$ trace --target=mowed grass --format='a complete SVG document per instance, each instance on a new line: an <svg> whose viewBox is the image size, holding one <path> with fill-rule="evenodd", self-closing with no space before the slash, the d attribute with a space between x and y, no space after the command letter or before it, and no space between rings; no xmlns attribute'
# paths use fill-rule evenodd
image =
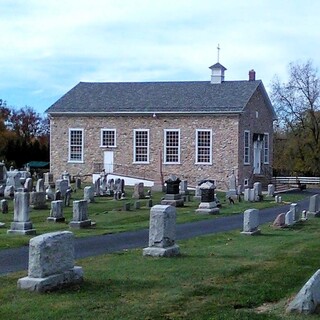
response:
<svg viewBox="0 0 320 320"><path fill-rule="evenodd" d="M290 228L279 230L266 225L262 225L262 234L257 236L248 236L240 234L240 230L220 234L203 236L179 242L181 256L172 258L161 258L143 257L141 249L132 250L79 260L75 264L84 267L84 283L57 291L40 294L16 289L18 278L25 276L26 272L15 273L1 277L0 300L0 319L117 319L146 319L150 320L173 319L306 319L302 316L288 315L284 312L287 301L294 296L319 267L320 244L320 219L314 218L305 222L301 222ZM318 319L319 315L313 315L307 319Z"/></svg>
<svg viewBox="0 0 320 320"><path fill-rule="evenodd" d="M140 199L141 209L134 209L134 204L136 200L132 198L133 188L126 187L126 199L117 201L110 197L95 197L95 202L88 205L88 214L90 219L97 224L93 227L79 230L73 229L72 230L76 237L83 237L136 230L144 228L148 228L150 210L147 206L148 199ZM222 216L231 215L242 213L249 208L253 208L262 209L279 205L274 202L274 198L270 197L265 197L264 201L254 203L237 201L234 205L229 204L225 197L225 193L221 192L217 192L218 197L222 205L219 215L201 215L194 213L199 205L199 200L193 200L194 193L190 191L191 201L185 203L184 207L177 208L177 223L182 223L208 219L215 219ZM30 218L37 235L49 232L57 231L70 230L68 223L72 220L72 206L64 208L65 223L58 223L48 222L47 219L50 214L50 202L47 202L49 209L39 210L30 210ZM0 221L6 223L5 227L0 229L0 250L3 249L28 245L29 241L32 236L24 236L12 234L7 234L7 230L10 229L10 225L13 220L13 201L9 199L9 213L1 215ZM282 194L283 202L295 202L309 196L304 192ZM161 192L153 192L152 197L153 205L161 203L161 199L166 194ZM72 200L78 200L83 198L83 190L79 190L72 194ZM131 211L123 211L124 203L131 203Z"/></svg>

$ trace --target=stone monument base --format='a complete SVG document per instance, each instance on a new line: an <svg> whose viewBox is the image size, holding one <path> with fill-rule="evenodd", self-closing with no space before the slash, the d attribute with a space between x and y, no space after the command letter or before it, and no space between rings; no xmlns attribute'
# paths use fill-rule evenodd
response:
<svg viewBox="0 0 320 320"><path fill-rule="evenodd" d="M91 219L87 219L89 220L79 221L70 221L69 226L72 228L78 229L90 227L91 225Z"/></svg>
<svg viewBox="0 0 320 320"><path fill-rule="evenodd" d="M184 202L183 199L171 200L165 199L161 201L161 205L170 205L176 207L182 207L184 206Z"/></svg>
<svg viewBox="0 0 320 320"><path fill-rule="evenodd" d="M56 218L54 217L48 217L47 220L49 222L57 222L55 223L61 222L65 222L65 217Z"/></svg>
<svg viewBox="0 0 320 320"><path fill-rule="evenodd" d="M143 249L143 256L163 257L167 257L176 256L180 254L180 250L178 245L174 245L169 247L164 248L154 247L148 247Z"/></svg>
<svg viewBox="0 0 320 320"><path fill-rule="evenodd" d="M81 283L83 280L83 271L82 267L75 266L73 269L62 272L64 273L54 274L44 278L38 278L28 277L20 278L17 283L18 289L25 289L31 291L43 292L53 290L70 284Z"/></svg>
<svg viewBox="0 0 320 320"><path fill-rule="evenodd" d="M7 234L16 233L14 234L29 235L35 235L37 230L32 228L32 223L30 222L12 222L11 225L11 229L7 230Z"/></svg>
<svg viewBox="0 0 320 320"><path fill-rule="evenodd" d="M198 210L197 208L196 213L201 214L219 214L219 209L215 201L211 202L201 202L199 205Z"/></svg>
<svg viewBox="0 0 320 320"><path fill-rule="evenodd" d="M261 230L259 229L252 231L242 231L241 234L248 235L257 235L261 234Z"/></svg>

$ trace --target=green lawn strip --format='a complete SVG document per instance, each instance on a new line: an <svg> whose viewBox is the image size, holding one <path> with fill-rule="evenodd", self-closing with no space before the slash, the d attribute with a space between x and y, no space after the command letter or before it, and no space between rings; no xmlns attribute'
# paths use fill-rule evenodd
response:
<svg viewBox="0 0 320 320"><path fill-rule="evenodd" d="M43 319L44 313L46 319L204 319L303 319L303 317L284 314L285 302L299 291L303 285L319 267L320 219L315 218L286 229L276 230L267 225L262 225L262 234L258 236L249 236L241 235L239 230L231 232L203 236L178 242L182 255L174 258L157 258L143 257L141 249L132 250L79 260L76 264L83 267L85 280L83 284L59 291L43 294L30 293L16 289L16 280L26 274L21 272L1 277L0 300L0 319ZM307 319L317 319L315 315Z"/></svg>
<svg viewBox="0 0 320 320"><path fill-rule="evenodd" d="M149 222L150 208L146 207L147 199L141 199L141 209L134 209L134 203L136 200L132 199L132 190L134 189L127 187L127 200L116 201L109 197L96 197L94 203L90 203L88 207L88 214L90 219L96 223L95 227L80 230L72 229L76 237L82 237L137 230L149 227ZM264 201L253 203L243 201L231 206L225 198L225 193L217 192L219 198L222 204L219 215L208 215L196 214L195 211L199 205L199 201L194 201L186 202L184 207L177 209L177 224L182 223L191 222L208 219L215 219L222 216L232 215L242 213L247 209L252 208L262 209L277 206L273 198L265 197ZM68 223L72 220L72 206L64 208L65 223L53 223L47 222L47 217L49 216L50 208L42 210L31 210L30 214L30 218L36 231L37 235L49 232L57 231L70 230ZM0 249L28 245L29 239L33 236L23 236L11 234L7 235L7 230L10 229L10 225L13 220L13 201L9 201L9 214L5 214L1 215L1 222L6 223L6 226L0 229ZM296 202L307 196L302 192L300 193L290 193L282 195L284 202ZM155 192L152 195L153 204L159 204L165 193ZM79 190L72 194L73 200L78 200L82 198L83 194L83 190ZM123 211L123 204L130 201L132 210L128 211Z"/></svg>

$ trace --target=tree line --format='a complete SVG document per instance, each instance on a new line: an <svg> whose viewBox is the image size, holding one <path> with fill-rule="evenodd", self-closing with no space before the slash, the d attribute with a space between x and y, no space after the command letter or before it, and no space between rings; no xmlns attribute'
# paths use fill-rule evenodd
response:
<svg viewBox="0 0 320 320"><path fill-rule="evenodd" d="M278 118L274 131L274 175L291 175L320 176L320 85L318 71L311 60L304 62L293 62L288 65L288 80L282 83L278 76L273 79L270 97L277 114Z"/></svg>
<svg viewBox="0 0 320 320"><path fill-rule="evenodd" d="M49 128L49 121L47 116L43 117L32 108L27 106L23 108L16 109L7 105L6 101L0 99L0 161L4 161L7 167L13 166L16 168L23 168L28 163L32 161L42 161L49 162L49 137L50 133Z"/></svg>

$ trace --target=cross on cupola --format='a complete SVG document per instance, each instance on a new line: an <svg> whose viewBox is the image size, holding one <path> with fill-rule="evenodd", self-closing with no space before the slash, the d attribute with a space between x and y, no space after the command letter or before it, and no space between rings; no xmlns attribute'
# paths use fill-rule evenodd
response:
<svg viewBox="0 0 320 320"><path fill-rule="evenodd" d="M224 82L224 73L227 69L219 63L220 53L220 46L218 43L217 50L217 63L209 67L212 71L211 78L211 83L214 84L218 84Z"/></svg>

